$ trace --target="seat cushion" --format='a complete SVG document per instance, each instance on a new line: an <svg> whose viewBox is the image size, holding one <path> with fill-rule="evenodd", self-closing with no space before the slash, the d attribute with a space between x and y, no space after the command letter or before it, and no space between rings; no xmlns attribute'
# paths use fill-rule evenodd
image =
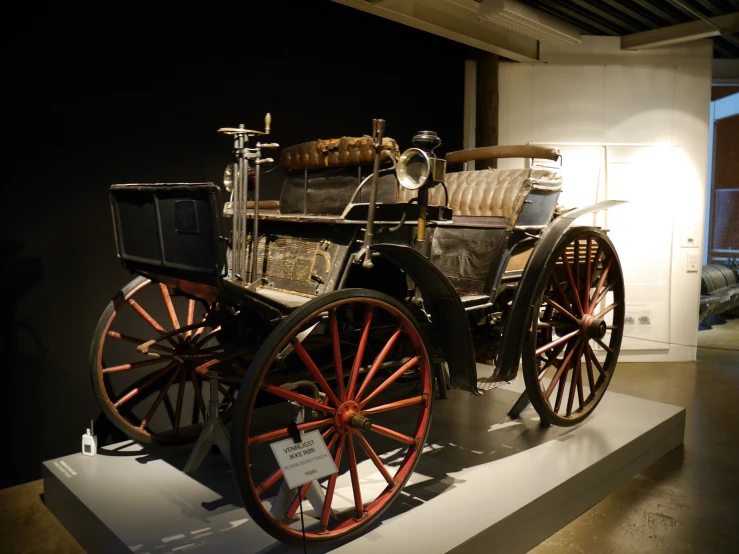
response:
<svg viewBox="0 0 739 554"><path fill-rule="evenodd" d="M557 169L543 168L509 169L505 170L491 169L448 173L445 180L449 196L449 206L455 215L464 216L495 216L516 219L526 197L534 182L561 183ZM444 191L442 186L437 186L430 190L429 204L438 205L444 203ZM416 196L416 192L401 188L400 201L406 202Z"/></svg>

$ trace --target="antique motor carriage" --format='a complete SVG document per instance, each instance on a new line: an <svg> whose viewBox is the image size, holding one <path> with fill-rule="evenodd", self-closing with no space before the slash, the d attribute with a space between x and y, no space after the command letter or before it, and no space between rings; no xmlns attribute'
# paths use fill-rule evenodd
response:
<svg viewBox="0 0 739 554"><path fill-rule="evenodd" d="M261 142L272 121L268 113L265 132L240 127L219 129L233 141L234 162L226 170L223 187L210 183L113 185L110 194L118 255L124 267L138 275L114 297L100 319L91 348L91 380L106 417L131 438L142 443L179 443L197 439L212 418L230 426L230 460L246 511L264 530L283 542L332 546L364 533L400 493L422 454L435 400L448 397L449 387L479 395L495 383L513 380L521 363L527 395L544 425L575 425L592 413L609 385L619 355L624 319L624 285L619 258L606 233L600 227L573 225L578 218L617 205L615 200L568 211L558 205L561 160L557 149L533 145L477 148L436 156L441 140L433 131L420 131L402 155L395 141L384 136L385 121L373 120L373 136L316 141L282 149L279 162L285 178L279 201L260 199L260 172L275 161L262 155L279 145ZM325 443L337 470L326 476L291 487L270 446L317 432ZM465 170L467 161L495 158L525 158L527 168ZM492 367L492 374L479 379L477 362Z"/></svg>

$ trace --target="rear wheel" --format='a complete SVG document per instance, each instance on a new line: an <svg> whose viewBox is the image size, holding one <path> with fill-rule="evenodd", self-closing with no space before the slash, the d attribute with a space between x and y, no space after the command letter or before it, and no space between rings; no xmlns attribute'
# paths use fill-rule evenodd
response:
<svg viewBox="0 0 739 554"><path fill-rule="evenodd" d="M524 378L529 399L543 421L560 426L574 425L584 420L601 400L613 376L622 341L625 308L623 275L618 257L612 243L602 230L577 226L565 234L545 266L535 293L529 329L525 338L522 358Z"/></svg>
<svg viewBox="0 0 739 554"><path fill-rule="evenodd" d="M221 331L214 313L218 306L180 295L167 287L143 277L137 277L122 289L106 308L97 325L90 350L90 375L96 398L108 419L129 437L143 443L176 443L194 440L199 435L206 412L208 368L220 362L219 369L225 372L219 385L219 409L226 420L230 415L244 371L233 354L240 353L233 344L222 345L218 341ZM191 327L150 345L145 354L137 347L158 339L164 334L185 327Z"/></svg>
<svg viewBox="0 0 739 554"><path fill-rule="evenodd" d="M232 434L234 468L245 508L256 522L278 540L299 545L303 538L298 512L301 505L305 514L305 537L308 542L325 546L341 543L365 532L391 504L411 475L420 456L429 429L433 396L429 359L418 323L404 306L386 294L364 289L349 289L323 295L293 312L269 337L253 360L239 394ZM296 426L301 432L320 431L338 468L338 473L290 490L269 445L290 437Z"/></svg>

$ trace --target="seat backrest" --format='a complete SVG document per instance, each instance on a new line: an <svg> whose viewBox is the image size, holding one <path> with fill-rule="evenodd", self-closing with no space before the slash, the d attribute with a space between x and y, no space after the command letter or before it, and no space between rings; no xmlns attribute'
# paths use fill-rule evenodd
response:
<svg viewBox="0 0 739 554"><path fill-rule="evenodd" d="M463 171L447 174L445 180L449 196L449 206L455 215L464 216L495 216L516 219L534 182L544 181L550 186L561 184L561 178L556 168L536 168L529 169L488 169L472 171ZM429 204L438 205L444 202L444 187L437 186L430 190ZM406 202L416 196L416 192L401 188L399 201Z"/></svg>

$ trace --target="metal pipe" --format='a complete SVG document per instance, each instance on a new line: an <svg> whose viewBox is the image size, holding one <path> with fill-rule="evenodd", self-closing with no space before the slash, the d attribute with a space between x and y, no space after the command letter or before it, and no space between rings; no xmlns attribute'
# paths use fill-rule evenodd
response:
<svg viewBox="0 0 739 554"><path fill-rule="evenodd" d="M258 229L260 181L260 168L261 148L257 148L257 160L255 164L255 177L254 200L254 220L253 224L252 261L252 265L251 282L255 282L258 277L258 241L259 237L258 233Z"/></svg>
<svg viewBox="0 0 739 554"><path fill-rule="evenodd" d="M385 120L381 119L373 119L373 133L375 154L370 200L368 208L368 215L364 240L363 247L366 251L372 245L374 234L374 221L381 159L382 149L382 141L385 129ZM363 264L366 267L372 267L371 256L367 251Z"/></svg>
<svg viewBox="0 0 739 554"><path fill-rule="evenodd" d="M416 238L417 242L425 242L425 237L427 218L428 196L428 188L424 186L418 192L418 201L419 213L417 223L418 223L417 230L417 236Z"/></svg>
<svg viewBox="0 0 739 554"><path fill-rule="evenodd" d="M240 198L241 238L242 245L239 264L240 270L239 276L242 282L246 282L246 272L247 264L246 251L247 225L246 206L248 190L248 175L249 165L244 150L246 145L242 142L242 148L240 151L240 187L241 189Z"/></svg>

